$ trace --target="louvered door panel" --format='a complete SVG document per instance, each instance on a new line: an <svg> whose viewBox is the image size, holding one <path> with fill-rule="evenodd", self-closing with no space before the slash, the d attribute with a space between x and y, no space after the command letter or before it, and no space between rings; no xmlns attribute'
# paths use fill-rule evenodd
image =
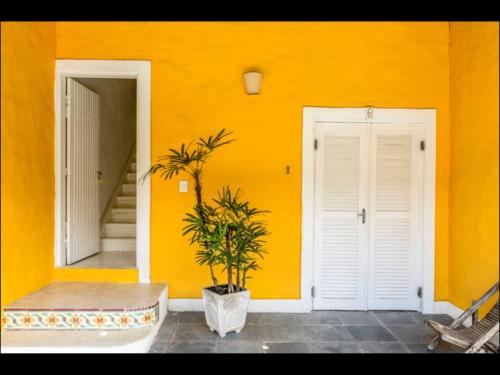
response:
<svg viewBox="0 0 500 375"><path fill-rule="evenodd" d="M318 146L316 165L316 198L315 257L315 281L316 295L313 306L317 309L364 309L365 281L366 239L358 214L366 200L366 145L367 139L366 128L357 124L321 124L316 127Z"/></svg>
<svg viewBox="0 0 500 375"><path fill-rule="evenodd" d="M359 137L349 137L331 136L327 135L324 137L323 198L323 209L326 211L356 211L359 206Z"/></svg>
<svg viewBox="0 0 500 375"><path fill-rule="evenodd" d="M335 215L331 217L327 214L323 214L321 233L321 241L322 245L320 262L321 262L320 270L321 276L319 292L319 298L330 299L345 299L356 300L358 297L358 282L360 277L359 268L359 259L360 255L359 248L359 230L357 222L357 218L349 217L342 218Z"/></svg>
<svg viewBox="0 0 500 375"><path fill-rule="evenodd" d="M67 127L67 163L68 167L67 184L67 231L66 236L67 242L66 263L71 264L99 252L100 241L99 190L97 175L99 168L98 162L99 128L99 96L76 81L68 78L67 82L68 94Z"/></svg>
<svg viewBox="0 0 500 375"><path fill-rule="evenodd" d="M417 253L419 246L419 207L418 203L420 162L418 152L419 125L407 125L373 124L370 133L370 176L369 233L368 291L368 309L407 310L416 309L418 305L417 290Z"/></svg>

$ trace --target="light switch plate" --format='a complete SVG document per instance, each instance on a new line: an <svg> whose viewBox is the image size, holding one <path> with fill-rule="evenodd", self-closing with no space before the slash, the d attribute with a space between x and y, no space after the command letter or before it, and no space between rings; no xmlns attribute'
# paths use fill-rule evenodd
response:
<svg viewBox="0 0 500 375"><path fill-rule="evenodd" d="M180 180L179 185L179 192L188 192L188 181L186 180Z"/></svg>

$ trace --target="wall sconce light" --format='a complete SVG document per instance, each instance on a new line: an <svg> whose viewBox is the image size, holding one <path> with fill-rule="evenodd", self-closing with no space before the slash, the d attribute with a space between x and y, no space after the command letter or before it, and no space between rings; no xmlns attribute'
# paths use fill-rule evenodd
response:
<svg viewBox="0 0 500 375"><path fill-rule="evenodd" d="M260 91L261 81L262 77L262 73L254 71L250 72L247 72L243 74L244 78L245 86L247 94L252 95L258 95Z"/></svg>

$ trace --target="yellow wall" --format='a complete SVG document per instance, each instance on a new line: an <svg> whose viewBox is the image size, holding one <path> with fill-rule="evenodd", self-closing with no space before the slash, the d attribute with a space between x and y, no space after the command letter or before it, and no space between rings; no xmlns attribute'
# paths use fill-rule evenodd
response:
<svg viewBox="0 0 500 375"><path fill-rule="evenodd" d="M54 271L54 281L74 281L97 282L138 282L138 269L91 269L69 268L56 268Z"/></svg>
<svg viewBox="0 0 500 375"><path fill-rule="evenodd" d="M207 197L224 184L242 187L246 197L259 207L272 210L269 221L271 233L268 244L269 253L262 263L263 268L249 283L254 298L300 298L301 190L301 131L303 106L359 107L369 105L377 107L437 108L436 299L445 301L448 296L448 191L449 169L449 98L448 23L189 23L57 23L57 58L110 59L143 59L152 61L152 158L164 154L167 149L198 136L211 134L224 127L236 132L238 142L223 148L208 164L205 182ZM194 250L180 234L183 214L193 205L193 195L177 192L178 180L167 182L152 178L151 245L152 281L170 283L169 296L173 298L200 298L200 288L210 283L207 270L194 263ZM263 71L262 95L250 97L244 93L242 73L253 66ZM286 165L292 166L290 176L285 173Z"/></svg>
<svg viewBox="0 0 500 375"><path fill-rule="evenodd" d="M43 286L51 281L53 272L54 198L54 98L53 94L56 42L55 23L1 23L1 28L1 287L1 301L2 307L18 298Z"/></svg>
<svg viewBox="0 0 500 375"><path fill-rule="evenodd" d="M271 210L269 254L262 264L264 268L249 283L254 298L298 298L300 290L301 172L301 114L303 106L355 107L360 106L426 108L437 108L436 300L449 300L464 309L498 278L498 23L287 23L57 23L2 23L1 38L1 190L1 306L54 280L88 280L137 281L137 272L64 270L53 271L54 145L53 83L55 58L138 59L152 60L152 159L169 149L196 136L210 134L223 127L234 130L239 141L224 148L211 161L206 172L206 195L212 195L223 183L242 187L248 199L260 207ZM170 298L199 298L201 287L209 283L207 270L194 264L194 250L180 234L182 214L194 204L192 194L177 193L178 180L165 182L153 177L152 188L151 243L152 280L170 283ZM262 93L258 96L245 96L241 72L254 66L264 72ZM291 165L291 174L286 176L285 165Z"/></svg>
<svg viewBox="0 0 500 375"><path fill-rule="evenodd" d="M450 225L449 230L450 246L449 267L450 271L449 286L449 301L463 309L468 307L473 299L476 299L498 280L499 274L499 77L499 23L458 23L452 22L450 26L450 53L451 143L450 198Z"/></svg>

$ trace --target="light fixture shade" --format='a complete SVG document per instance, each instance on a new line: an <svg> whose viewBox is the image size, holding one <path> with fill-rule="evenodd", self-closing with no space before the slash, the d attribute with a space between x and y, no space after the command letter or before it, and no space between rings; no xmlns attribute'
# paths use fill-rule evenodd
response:
<svg viewBox="0 0 500 375"><path fill-rule="evenodd" d="M261 83L262 73L258 72L245 72L244 75L245 86L247 94L251 95L255 95L259 94L260 90Z"/></svg>

